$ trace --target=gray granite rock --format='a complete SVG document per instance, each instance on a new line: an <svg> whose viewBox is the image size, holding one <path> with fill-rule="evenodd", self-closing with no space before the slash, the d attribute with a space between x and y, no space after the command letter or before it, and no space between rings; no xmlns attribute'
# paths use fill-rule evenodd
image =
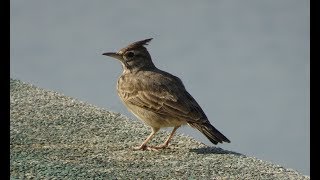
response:
<svg viewBox="0 0 320 180"><path fill-rule="evenodd" d="M129 119L118 113L115 113L55 92L42 89L20 81L11 79L10 87L10 173L11 179L142 179L310 179L310 178L292 170L245 155L215 147L209 147L189 137L177 134L174 138L169 149L158 151L134 151L130 148L137 145L150 133L150 129L139 121ZM151 143L160 144L169 132L161 131Z"/></svg>

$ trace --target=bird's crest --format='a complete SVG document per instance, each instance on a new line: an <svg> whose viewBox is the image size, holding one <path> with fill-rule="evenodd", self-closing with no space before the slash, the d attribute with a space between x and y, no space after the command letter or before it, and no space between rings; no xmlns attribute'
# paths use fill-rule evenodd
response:
<svg viewBox="0 0 320 180"><path fill-rule="evenodd" d="M145 45L149 45L147 44L154 38L151 38L147 39L139 41L134 42L130 44L124 48L120 50L122 53L127 51L133 49L141 47L144 47Z"/></svg>

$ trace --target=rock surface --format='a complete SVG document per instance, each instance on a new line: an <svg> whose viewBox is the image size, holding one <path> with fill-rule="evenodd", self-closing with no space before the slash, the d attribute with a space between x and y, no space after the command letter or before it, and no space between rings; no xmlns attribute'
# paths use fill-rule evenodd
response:
<svg viewBox="0 0 320 180"><path fill-rule="evenodd" d="M209 147L189 137L177 134L174 138L169 149L158 151L132 151L132 147L140 144L150 133L150 129L138 121L129 119L118 113L110 112L106 110L58 93L42 89L20 81L11 79L10 86L10 171L11 179L114 179L311 179L293 170L292 170L245 155L215 147ZM150 143L160 145L169 133L162 130Z"/></svg>

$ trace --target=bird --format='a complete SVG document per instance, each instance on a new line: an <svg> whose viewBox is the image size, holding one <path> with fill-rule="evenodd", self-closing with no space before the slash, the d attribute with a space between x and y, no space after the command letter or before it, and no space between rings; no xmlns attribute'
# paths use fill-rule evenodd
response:
<svg viewBox="0 0 320 180"><path fill-rule="evenodd" d="M153 62L151 56L146 47L153 38L150 38L134 42L116 52L108 52L101 54L119 60L122 66L123 71L117 82L117 91L118 95L128 110L147 125L151 127L152 132L143 142L140 146L133 147L134 150L157 150L169 148L168 146L176 131L180 127L184 125L188 125L198 130L214 144L226 142L230 144L230 140L226 137L211 124L201 107L191 95L187 91L181 79L165 71L158 69ZM173 130L163 144L156 146L149 146L147 144L161 128L167 128L173 126Z"/></svg>

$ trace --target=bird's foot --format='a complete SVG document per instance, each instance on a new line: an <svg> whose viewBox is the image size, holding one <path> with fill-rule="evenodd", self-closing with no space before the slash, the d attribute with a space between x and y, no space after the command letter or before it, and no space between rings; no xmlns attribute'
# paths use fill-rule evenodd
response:
<svg viewBox="0 0 320 180"><path fill-rule="evenodd" d="M142 151L146 150L153 151L158 151L158 149L154 147L145 145L140 145L142 146L134 147L133 146L133 150L144 150Z"/></svg>

